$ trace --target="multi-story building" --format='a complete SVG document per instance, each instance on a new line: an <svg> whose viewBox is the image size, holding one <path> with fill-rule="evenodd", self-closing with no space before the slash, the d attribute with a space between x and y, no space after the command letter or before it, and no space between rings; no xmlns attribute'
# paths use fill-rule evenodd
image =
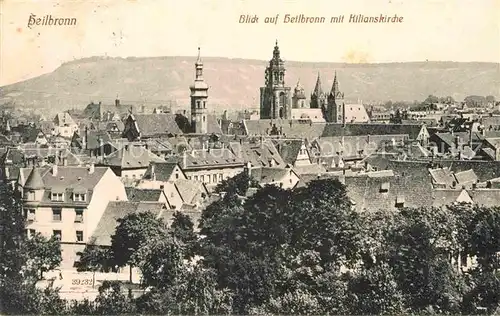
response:
<svg viewBox="0 0 500 316"><path fill-rule="evenodd" d="M69 166L63 167L55 165L39 168L24 168L20 170L18 185L19 190L22 194L24 215L27 221L26 230L28 237L38 232L47 237L54 235L60 240L61 244L63 261L61 265L65 267L71 267L77 259L77 252L82 251L96 227L109 201L127 200L127 195L123 184L110 168L104 167L77 167Z"/></svg>

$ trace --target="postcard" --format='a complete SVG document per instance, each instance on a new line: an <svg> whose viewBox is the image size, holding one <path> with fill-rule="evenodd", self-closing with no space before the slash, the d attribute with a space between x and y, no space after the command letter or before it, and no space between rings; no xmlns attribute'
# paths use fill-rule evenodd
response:
<svg viewBox="0 0 500 316"><path fill-rule="evenodd" d="M498 314L500 310L500 242L500 0L441 0L186 0L0 0L0 314L91 314L266 315Z"/></svg>

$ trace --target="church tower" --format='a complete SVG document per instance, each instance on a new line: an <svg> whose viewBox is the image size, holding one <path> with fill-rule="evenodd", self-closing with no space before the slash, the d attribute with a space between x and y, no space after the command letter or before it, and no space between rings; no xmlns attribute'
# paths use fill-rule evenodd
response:
<svg viewBox="0 0 500 316"><path fill-rule="evenodd" d="M205 134L208 132L207 123L207 114L208 86L204 80L203 75L203 64L201 60L200 53L200 48L198 48L198 56L197 60L195 64L196 74L194 83L190 87L191 95L190 93L191 103L191 120L192 132L200 134Z"/></svg>
<svg viewBox="0 0 500 316"><path fill-rule="evenodd" d="M323 108L326 104L326 97L322 89L322 85L319 72L318 73L317 79L313 93L311 94L310 103L310 108Z"/></svg>
<svg viewBox="0 0 500 316"><path fill-rule="evenodd" d="M260 119L287 119L291 118L291 88L285 86L285 70L284 62L280 57L280 52L277 41L273 53L273 57L270 61L265 73L265 86L260 88Z"/></svg>
<svg viewBox="0 0 500 316"><path fill-rule="evenodd" d="M345 107L344 100L344 93L340 92L336 73L335 71L334 79L331 90L327 98L327 122L340 123L345 123L345 118L344 111Z"/></svg>
<svg viewBox="0 0 500 316"><path fill-rule="evenodd" d="M292 107L295 108L306 108L306 97L304 92L304 88L301 85L299 80L294 90L294 94L292 98Z"/></svg>

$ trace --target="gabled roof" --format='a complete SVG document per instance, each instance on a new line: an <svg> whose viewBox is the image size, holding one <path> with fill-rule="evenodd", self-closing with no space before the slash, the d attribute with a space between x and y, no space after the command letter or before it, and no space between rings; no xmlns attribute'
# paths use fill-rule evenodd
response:
<svg viewBox="0 0 500 316"><path fill-rule="evenodd" d="M461 185L469 184L473 183L477 183L478 179L476 175L472 169L464 171L455 173L454 176L458 184Z"/></svg>
<svg viewBox="0 0 500 316"><path fill-rule="evenodd" d="M441 185L443 185L450 188L455 180L453 174L449 168L439 168L437 169L429 169L429 172L432 178L434 184Z"/></svg>
<svg viewBox="0 0 500 316"><path fill-rule="evenodd" d="M126 190L127 196L129 201L134 202L159 202L160 198L164 194L163 190L159 189L142 189L131 187L127 187Z"/></svg>
<svg viewBox="0 0 500 316"><path fill-rule="evenodd" d="M196 204L201 203L203 198L202 195L208 196L208 191L204 184L200 182L193 180L184 179L176 180L174 184L178 191L183 201L183 203L192 205Z"/></svg>
<svg viewBox="0 0 500 316"><path fill-rule="evenodd" d="M234 154L244 162L250 162L254 166L271 167L274 162L274 167L279 167L283 168L287 165L282 158L273 142L263 138L261 142L260 140L255 140L251 142L245 141L238 142L236 141L229 143L229 147Z"/></svg>
<svg viewBox="0 0 500 316"><path fill-rule="evenodd" d="M278 139L273 141L275 146L278 150L282 158L285 163L293 165L296 161L301 148L303 144L303 139L288 139L284 140L282 139Z"/></svg>
<svg viewBox="0 0 500 316"><path fill-rule="evenodd" d="M141 137L148 137L171 134L182 134L182 131L179 127L176 121L176 115L168 113L162 113L158 114L141 114L133 115L132 118L134 120L138 130L141 134Z"/></svg>
<svg viewBox="0 0 500 316"><path fill-rule="evenodd" d="M161 158L154 154L150 151L141 146L128 145L116 151L104 158L102 165L119 167L123 169L132 168L147 168L151 162L165 162L165 160Z"/></svg>
<svg viewBox="0 0 500 316"><path fill-rule="evenodd" d="M111 237L115 232L118 225L117 220L131 214L145 212L149 211L158 217L162 218L165 206L160 202L142 202L120 201L109 201L107 206L92 236L95 240L96 245L107 246L111 246Z"/></svg>
<svg viewBox="0 0 500 316"><path fill-rule="evenodd" d="M157 181L161 181L166 182L170 180L173 173L175 169L179 164L175 162L154 162L150 164L148 168L144 174L144 179L152 179L152 171L154 167L154 176L156 180Z"/></svg>
<svg viewBox="0 0 500 316"><path fill-rule="evenodd" d="M61 112L63 113L59 113L55 116L53 121L55 126L62 126L71 125L75 124L74 120L68 112Z"/></svg>
<svg viewBox="0 0 500 316"><path fill-rule="evenodd" d="M177 159L178 162L180 158L180 160L182 169L192 169L212 167L215 168L221 168L225 166L243 166L244 162L242 159L233 154L230 150L226 148L214 149L213 148L209 150L193 150L190 152L185 152L183 156Z"/></svg>
<svg viewBox="0 0 500 316"><path fill-rule="evenodd" d="M278 182L282 182L288 176L291 174L297 174L290 168L285 168L263 167L258 168L252 168L250 173L251 177L261 184L261 185L270 184Z"/></svg>

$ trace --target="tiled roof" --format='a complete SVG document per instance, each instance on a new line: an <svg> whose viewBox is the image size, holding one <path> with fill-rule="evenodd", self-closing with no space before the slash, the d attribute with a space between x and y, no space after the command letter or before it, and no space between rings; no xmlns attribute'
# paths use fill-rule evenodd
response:
<svg viewBox="0 0 500 316"><path fill-rule="evenodd" d="M180 129L176 120L176 114L162 113L160 114L138 114L133 116L137 125L138 129L141 134L141 137L149 137L165 135L169 134L182 134L182 130Z"/></svg>
<svg viewBox="0 0 500 316"><path fill-rule="evenodd" d="M350 122L369 122L369 117L365 107L363 104L345 104L344 107L344 111L345 121L349 123Z"/></svg>
<svg viewBox="0 0 500 316"><path fill-rule="evenodd" d="M96 245L107 246L111 246L111 237L115 232L118 225L117 220L131 214L145 212L149 211L159 217L163 216L164 207L165 207L163 203L156 202L141 202L119 201L110 201L107 206L92 236L95 240Z"/></svg>
<svg viewBox="0 0 500 316"><path fill-rule="evenodd" d="M252 168L250 173L251 177L261 184L261 185L265 184L269 184L283 181L289 174L293 172L293 170L289 168L262 167L258 168Z"/></svg>
<svg viewBox="0 0 500 316"><path fill-rule="evenodd" d="M151 162L165 162L165 160L161 158L154 154L150 151L141 146L136 146L130 145L122 148L114 152L108 156L103 159L103 165L110 166L115 166L120 167L124 169L129 168L147 168Z"/></svg>
<svg viewBox="0 0 500 316"><path fill-rule="evenodd" d="M433 184L447 187L451 187L455 179L453 175L453 174L449 168L440 168L436 169L429 169L429 172L432 178L433 182Z"/></svg>
<svg viewBox="0 0 500 316"><path fill-rule="evenodd" d="M229 147L234 154L244 162L250 162L252 166L256 166L271 167L273 163L275 167L280 167L284 168L286 165L285 161L282 158L273 142L267 139L262 139L262 141L258 140L252 140L251 142L242 140L241 142L234 141L229 143Z"/></svg>
<svg viewBox="0 0 500 316"><path fill-rule="evenodd" d="M192 205L201 203L203 198L202 195L208 196L208 192L206 188L203 183L193 180L184 179L180 179L175 181L175 185L184 203Z"/></svg>
<svg viewBox="0 0 500 316"><path fill-rule="evenodd" d="M33 167L24 185L25 188L30 189L38 190L39 189L44 189L45 186L39 171L38 169Z"/></svg>
<svg viewBox="0 0 500 316"><path fill-rule="evenodd" d="M326 172L326 168L320 164L314 163L315 164L305 165L295 166L293 169L297 174L301 176L305 174L315 174L313 175L321 174Z"/></svg>
<svg viewBox="0 0 500 316"><path fill-rule="evenodd" d="M61 112L63 113L59 113L55 116L53 121L56 126L60 126L71 125L75 124L74 120L68 112Z"/></svg>
<svg viewBox="0 0 500 316"><path fill-rule="evenodd" d="M245 120L244 123L247 135L253 136L264 135L276 135L280 134L284 137L293 138L298 138L312 140L319 137L344 136L379 135L408 135L410 139L417 139L421 130L424 126L420 124L386 124L364 123L347 124L327 123L313 123L309 120L278 120L263 119L259 120Z"/></svg>
<svg viewBox="0 0 500 316"><path fill-rule="evenodd" d="M219 168L223 166L243 166L244 161L232 153L229 149L225 148L220 149L200 150L194 150L190 152L186 152L181 159L182 163L181 164L183 169L195 169L200 168L215 167Z"/></svg>
<svg viewBox="0 0 500 316"><path fill-rule="evenodd" d="M126 190L127 196L129 201L134 202L157 202L160 200L161 196L163 193L163 191L159 189L142 189L131 187L127 187Z"/></svg>
<svg viewBox="0 0 500 316"><path fill-rule="evenodd" d="M272 141L278 150L281 156L285 163L293 165L296 161L301 148L303 143L303 139L277 139Z"/></svg>
<svg viewBox="0 0 500 316"><path fill-rule="evenodd" d="M45 192L42 201L47 202L51 201L50 193L53 191L72 193L76 190L80 191L85 190L89 193L89 197L86 202L88 203L91 199L92 192L95 187L101 180L104 175L110 168L104 167L94 167L94 170L91 174L88 167L69 167L58 166L56 175L53 173L53 169L49 167L38 168L43 181ZM20 168L19 184L23 187L31 169L29 168ZM71 194L65 194L65 202L72 202L71 198Z"/></svg>
<svg viewBox="0 0 500 316"><path fill-rule="evenodd" d="M476 175L472 169L464 171L458 172L457 171L454 175L456 180L459 185L464 185L468 184L477 183L478 179Z"/></svg>
<svg viewBox="0 0 500 316"><path fill-rule="evenodd" d="M150 164L144 175L144 179L152 179L152 169L154 165L154 172L156 181L161 181L165 182L170 180L171 176L174 171L175 167L179 164L175 162L155 162Z"/></svg>

